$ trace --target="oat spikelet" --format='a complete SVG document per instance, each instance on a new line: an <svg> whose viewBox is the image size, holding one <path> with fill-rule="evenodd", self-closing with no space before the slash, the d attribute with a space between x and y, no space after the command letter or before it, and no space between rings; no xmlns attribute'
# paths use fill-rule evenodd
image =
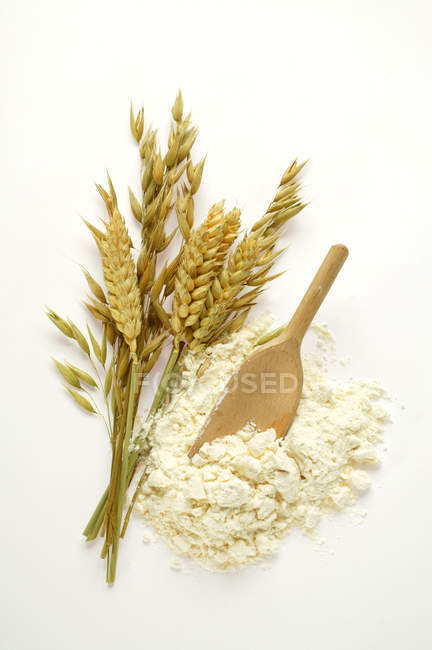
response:
<svg viewBox="0 0 432 650"><path fill-rule="evenodd" d="M214 278L224 262L228 250L238 233L240 212L236 209L225 215L222 201L211 208L205 222L195 230L191 231L190 236L184 247L181 259L174 280L175 289L173 301L173 313L171 319L171 325L177 342L182 339L192 340L191 328L195 326L199 320Z"/></svg>
<svg viewBox="0 0 432 650"><path fill-rule="evenodd" d="M103 272L106 286L108 290L108 298L111 314L119 331L123 334L125 341L129 347L132 354L136 354L136 339L141 329L141 306L140 295L135 267L131 254L131 241L126 228L124 220L118 209L114 208L110 217L101 247Z"/></svg>

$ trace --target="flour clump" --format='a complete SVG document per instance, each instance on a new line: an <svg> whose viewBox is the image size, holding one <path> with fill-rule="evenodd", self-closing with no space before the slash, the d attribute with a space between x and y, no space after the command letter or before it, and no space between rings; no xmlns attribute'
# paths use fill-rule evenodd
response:
<svg viewBox="0 0 432 650"><path fill-rule="evenodd" d="M313 532L323 514L332 510L341 510L354 503L360 494L370 487L370 478L364 467L379 464L377 449L388 413L376 402L386 394L377 381L338 383L329 378L324 357L334 344L327 327L313 326L318 353L304 357L304 386L299 408L288 435L278 441L273 430L257 432L252 422L236 434L204 444L191 461L186 454L221 396L227 383L268 327L268 319L262 319L233 335L227 340L194 355L190 353L184 359L181 385L174 390L169 403L156 418L145 425L150 452L141 465L147 476L139 491L135 509L175 553L193 558L204 567L213 570L224 570L256 562L276 552L282 537L295 527L309 533Z"/></svg>

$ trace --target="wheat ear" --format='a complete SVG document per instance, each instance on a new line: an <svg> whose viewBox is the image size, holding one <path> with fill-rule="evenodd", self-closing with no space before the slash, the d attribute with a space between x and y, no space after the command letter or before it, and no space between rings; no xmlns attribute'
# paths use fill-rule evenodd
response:
<svg viewBox="0 0 432 650"><path fill-rule="evenodd" d="M124 220L118 209L114 207L111 213L104 237L101 243L102 265L105 282L108 292L108 298L111 314L118 329L123 335L125 341L129 347L132 354L136 354L136 340L141 330L141 303L136 272L131 253L131 241L126 228Z"/></svg>
<svg viewBox="0 0 432 650"><path fill-rule="evenodd" d="M227 250L237 235L239 224L239 210L234 210L225 216L222 201L211 208L205 221L197 229L192 231L189 238L184 247L183 252L174 281L175 287L171 325L177 341L183 339L192 340L191 328L198 322L214 278L224 262Z"/></svg>
<svg viewBox="0 0 432 650"><path fill-rule="evenodd" d="M195 349L205 343L213 342L226 332L232 331L244 322L245 316L262 290L264 284L278 276L268 276L269 271L282 250L274 251L275 246L280 236L280 230L286 222L305 207L299 196L300 185L296 178L306 163L299 164L295 160L283 175L275 195L264 216L253 225L251 231L237 246L229 258L227 267L223 269L213 281L197 326L194 331L191 347ZM238 296L246 286L253 288L245 294ZM229 321L231 314L233 318Z"/></svg>

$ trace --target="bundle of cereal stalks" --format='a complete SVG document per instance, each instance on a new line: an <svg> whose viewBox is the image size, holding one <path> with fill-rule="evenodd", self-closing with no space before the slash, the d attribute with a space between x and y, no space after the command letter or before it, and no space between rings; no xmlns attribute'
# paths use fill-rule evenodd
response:
<svg viewBox="0 0 432 650"><path fill-rule="evenodd" d="M112 456L109 483L84 531L87 541L103 536L102 557L107 559L107 583L114 583L120 539L125 534L132 505L124 515L126 493L143 450L140 434L133 435L135 418L144 380L154 367L167 341L171 341L171 352L150 409L150 416L154 415L166 398L170 376L178 371L185 351L201 349L240 329L250 309L256 302L265 284L279 275L271 275L270 270L281 252L277 245L285 223L304 208L304 204L299 197L299 174L304 165L293 162L283 175L274 197L266 212L236 244L240 230L240 211L236 208L226 211L223 201L213 205L200 225L194 227L195 210L194 197L201 184L205 159L194 164L191 151L198 133L189 115L184 116L182 96L179 92L172 109L172 118L166 153L162 156L155 129L145 128L143 107L135 114L131 106L130 127L138 147L141 164L141 184L139 196L129 187L130 209L141 231L136 262L132 253L133 243L120 210L112 181L108 175L108 189L96 185L105 205L107 214L103 231L85 220L100 252L105 289L83 268L91 297L84 303L101 328L98 336L87 325L87 336L71 321L48 309L47 316L66 337L77 344L87 360L89 372L71 364L54 361L73 400L88 413L104 418L110 441ZM181 237L179 249L161 266L160 255L170 247L178 231ZM167 223L175 211L178 226L167 233Z"/></svg>

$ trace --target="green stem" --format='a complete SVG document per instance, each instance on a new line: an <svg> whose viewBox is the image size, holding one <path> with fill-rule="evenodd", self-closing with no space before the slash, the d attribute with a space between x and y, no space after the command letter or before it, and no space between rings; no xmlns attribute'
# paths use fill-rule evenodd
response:
<svg viewBox="0 0 432 650"><path fill-rule="evenodd" d="M155 415L165 397L170 377L175 369L184 346L182 342L178 348L173 347L162 375L158 389L155 395L149 411L148 417ZM87 542L96 538L103 520L109 490L109 486L105 491L83 533L87 538ZM140 450L136 449L129 454L127 485L132 480ZM124 525L122 533L122 537L126 529Z"/></svg>
<svg viewBox="0 0 432 650"><path fill-rule="evenodd" d="M184 344L181 343L178 347L173 346L171 353L166 365L163 373L149 412L149 416L155 415L159 408L164 397L165 397L170 377L180 355Z"/></svg>
<svg viewBox="0 0 432 650"><path fill-rule="evenodd" d="M268 333L263 336L256 342L255 346L259 346L264 344L272 340L276 337L283 332L283 331L287 326L288 325L284 325Z"/></svg>
<svg viewBox="0 0 432 650"><path fill-rule="evenodd" d="M108 487L107 487L100 500L95 510L83 532L83 536L87 537L87 541L94 539L97 535L98 530L97 529L96 534L93 538L92 534L96 523L99 518L100 513L102 513L102 517L103 519L104 510L108 496Z"/></svg>
<svg viewBox="0 0 432 650"><path fill-rule="evenodd" d="M107 430L111 441L112 437L112 423L110 406L104 391L104 386L102 382L98 371L96 366L90 356L89 358L92 366L96 374L99 383L99 387L102 394L103 395L106 408L107 411L108 423L104 419Z"/></svg>
<svg viewBox="0 0 432 650"><path fill-rule="evenodd" d="M166 395L170 378L177 367L178 361L184 346L183 342L177 347L173 346L171 353L164 370L147 418L155 415L160 407ZM143 472L133 495L131 502L127 511L121 533L121 537L123 538L127 529L128 523L140 489L144 480L145 472ZM135 450L131 453L130 462L130 480L132 479L139 453L139 450Z"/></svg>
<svg viewBox="0 0 432 650"><path fill-rule="evenodd" d="M135 358L132 363L131 381L129 395L126 424L126 428L122 446L122 455L118 496L117 509L117 516L110 561L108 583L112 584L115 580L118 551L121 528L122 515L127 485L127 479L129 467L129 447L132 430L136 381L137 360Z"/></svg>
<svg viewBox="0 0 432 650"><path fill-rule="evenodd" d="M138 496L138 494L144 482L146 474L144 470L141 476L133 495L124 520L123 527L121 533L121 538L124 538L129 522L130 518L132 512Z"/></svg>

